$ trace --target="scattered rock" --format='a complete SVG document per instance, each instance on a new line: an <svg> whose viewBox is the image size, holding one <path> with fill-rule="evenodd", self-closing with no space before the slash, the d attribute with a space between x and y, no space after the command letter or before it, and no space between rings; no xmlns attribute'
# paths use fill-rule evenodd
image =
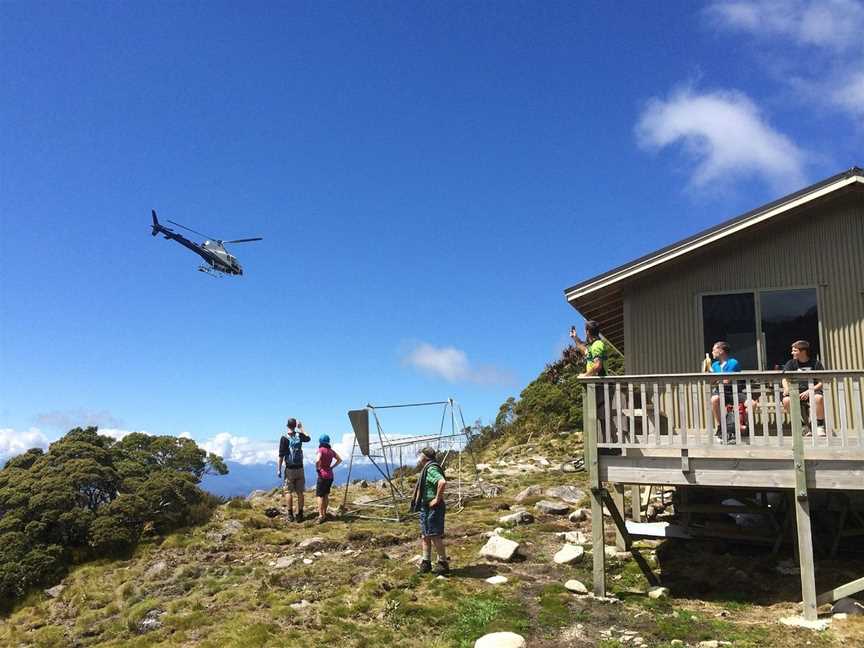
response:
<svg viewBox="0 0 864 648"><path fill-rule="evenodd" d="M477 471L482 471L491 469L491 464L479 463L475 466Z"/></svg>
<svg viewBox="0 0 864 648"><path fill-rule="evenodd" d="M649 598L654 599L665 599L669 597L670 591L668 588L664 587L655 586L648 589L648 594Z"/></svg>
<svg viewBox="0 0 864 648"><path fill-rule="evenodd" d="M684 646L684 641L679 639L674 639L670 641L670 645L675 646Z"/></svg>
<svg viewBox="0 0 864 648"><path fill-rule="evenodd" d="M588 594L588 590L586 586L579 580L572 579L565 582L564 587L569 591L582 595Z"/></svg>
<svg viewBox="0 0 864 648"><path fill-rule="evenodd" d="M282 569L287 568L291 566L297 561L297 557L293 556L282 556L275 561L272 566L278 569Z"/></svg>
<svg viewBox="0 0 864 648"><path fill-rule="evenodd" d="M485 635L476 640L474 644L474 648L525 648L527 644L524 638L520 635L510 632L497 632Z"/></svg>
<svg viewBox="0 0 864 648"><path fill-rule="evenodd" d="M604 548L604 554L607 559L612 559L620 561L626 561L632 559L632 553L628 551L620 551L613 545L606 545Z"/></svg>
<svg viewBox="0 0 864 648"><path fill-rule="evenodd" d="M801 569L794 563L790 560L782 560L774 567L774 571L785 576L795 576L801 573Z"/></svg>
<svg viewBox="0 0 864 648"><path fill-rule="evenodd" d="M309 607L313 605L307 600L303 598L300 602L296 603L290 605L290 607L296 610L302 610Z"/></svg>
<svg viewBox="0 0 864 648"><path fill-rule="evenodd" d="M486 482L478 484L481 495L485 498L497 497L504 491L504 487L498 484Z"/></svg>
<svg viewBox="0 0 864 648"><path fill-rule="evenodd" d="M590 518L590 513L587 509L581 508L575 510L568 516L568 520L572 523L579 523L585 521Z"/></svg>
<svg viewBox="0 0 864 648"><path fill-rule="evenodd" d="M521 491L515 496L514 501L520 503L530 498L535 497L542 495L543 491L543 487L535 484L527 487Z"/></svg>
<svg viewBox="0 0 864 648"><path fill-rule="evenodd" d="M697 644L698 648L719 648L720 644L718 640L704 640L706 641L701 641Z"/></svg>
<svg viewBox="0 0 864 648"><path fill-rule="evenodd" d="M206 538L214 542L220 543L239 532L244 527L241 521L232 518L231 520L227 520L219 530L212 531L206 534Z"/></svg>
<svg viewBox="0 0 864 648"><path fill-rule="evenodd" d="M162 560L157 562L152 565L145 571L144 576L147 580L152 580L156 578L160 575L166 570L168 566L166 561Z"/></svg>
<svg viewBox="0 0 864 648"><path fill-rule="evenodd" d="M165 613L159 609L152 609L139 622L137 626L137 631L142 634L161 628L162 624L160 618Z"/></svg>
<svg viewBox="0 0 864 648"><path fill-rule="evenodd" d="M272 519L278 517L280 514L280 509L273 507L269 507L264 510L265 516Z"/></svg>
<svg viewBox="0 0 864 648"><path fill-rule="evenodd" d="M485 545L480 549L480 555L485 558L492 560L503 561L511 561L519 548L519 543L501 536L495 535L489 539Z"/></svg>
<svg viewBox="0 0 864 648"><path fill-rule="evenodd" d="M585 492L571 485L562 485L546 489L544 494L549 497L559 499L570 504L576 504L584 498Z"/></svg>
<svg viewBox="0 0 864 648"><path fill-rule="evenodd" d="M570 544L566 544L553 556L553 561L557 564L571 564L580 560L581 560L584 554L584 548L581 546Z"/></svg>
<svg viewBox="0 0 864 648"><path fill-rule="evenodd" d="M543 513L555 515L565 515L570 511L570 507L564 503L547 500L542 500L535 505L535 509Z"/></svg>
<svg viewBox="0 0 864 648"><path fill-rule="evenodd" d="M509 526L533 523L534 519L533 515L526 511L516 511L516 512L505 515L499 518L498 523Z"/></svg>
<svg viewBox="0 0 864 648"><path fill-rule="evenodd" d="M849 597L837 600L832 607L832 613L836 615L841 613L855 616L864 615L864 604L861 603Z"/></svg>
<svg viewBox="0 0 864 648"><path fill-rule="evenodd" d="M492 510L499 511L510 510L510 507L511 508L509 504L505 502L501 502L497 503L492 506Z"/></svg>
<svg viewBox="0 0 864 648"><path fill-rule="evenodd" d="M263 490L252 490L246 498L247 502L257 498L267 496L267 492Z"/></svg>
<svg viewBox="0 0 864 648"><path fill-rule="evenodd" d="M298 548L306 550L314 551L323 548L326 542L324 538L315 536L304 540L298 544Z"/></svg>
<svg viewBox="0 0 864 648"><path fill-rule="evenodd" d="M504 576L500 575L496 575L485 579L485 583L486 582L493 585L498 585L507 583L508 579Z"/></svg>
<svg viewBox="0 0 864 648"><path fill-rule="evenodd" d="M368 483L367 480L363 479L357 483L358 487L362 488L366 488L368 487Z"/></svg>
<svg viewBox="0 0 864 648"><path fill-rule="evenodd" d="M303 561L302 561L304 565L312 565L314 561L313 560L308 558L304 558Z"/></svg>
<svg viewBox="0 0 864 648"><path fill-rule="evenodd" d="M44 593L51 598L56 598L60 596L65 589L66 586L62 584L59 584L55 586L44 590Z"/></svg>
<svg viewBox="0 0 864 648"><path fill-rule="evenodd" d="M583 545L588 544L588 539L585 534L580 531L573 531L569 532L560 533L557 535L565 540L563 541L573 544L579 545Z"/></svg>

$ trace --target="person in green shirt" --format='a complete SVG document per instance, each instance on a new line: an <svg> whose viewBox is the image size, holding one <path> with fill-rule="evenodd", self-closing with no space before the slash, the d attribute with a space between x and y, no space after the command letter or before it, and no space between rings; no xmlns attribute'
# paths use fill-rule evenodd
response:
<svg viewBox="0 0 864 648"><path fill-rule="evenodd" d="M594 320L586 320L585 325L585 342L579 339L575 327L571 327L570 335L576 349L585 359L585 369L578 377L606 377L607 350L606 345L601 337L600 324ZM606 428L605 415L605 391L599 386L595 393L597 412L597 420L603 430L604 435L609 432ZM617 435L612 431L612 441L617 440Z"/></svg>
<svg viewBox="0 0 864 648"><path fill-rule="evenodd" d="M419 513L421 537L422 560L419 569L422 574L432 571L439 575L449 573L449 568L443 536L446 511L444 497L446 481L443 469L436 459L436 451L430 447L425 447L419 455L420 474L412 498L412 510ZM433 543L438 557L438 561L433 571L431 564L431 553Z"/></svg>
<svg viewBox="0 0 864 648"><path fill-rule="evenodd" d="M586 365L585 371L578 377L587 377L596 376L601 377L606 375L606 369L607 351L605 342L600 337L600 323L591 319L585 322L586 339L584 342L577 336L575 327L571 328L570 335L578 352L585 357Z"/></svg>

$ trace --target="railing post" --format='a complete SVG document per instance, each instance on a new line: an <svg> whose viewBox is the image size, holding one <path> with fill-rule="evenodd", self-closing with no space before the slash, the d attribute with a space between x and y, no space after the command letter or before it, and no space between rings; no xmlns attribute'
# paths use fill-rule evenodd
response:
<svg viewBox="0 0 864 648"><path fill-rule="evenodd" d="M605 573L605 554L603 504L598 458L597 440L599 436L598 431L596 388L595 381L586 383L586 390L583 402L583 417L585 432L585 462L588 466L589 472L589 483L591 494L593 574L593 591L596 596L605 596L606 592Z"/></svg>
<svg viewBox="0 0 864 648"><path fill-rule="evenodd" d="M814 622L817 618L817 609L815 581L815 568L813 551L806 469L804 456L803 432L799 386L796 378L788 379L790 405L789 410L791 421L795 479L795 501L797 529L804 618Z"/></svg>

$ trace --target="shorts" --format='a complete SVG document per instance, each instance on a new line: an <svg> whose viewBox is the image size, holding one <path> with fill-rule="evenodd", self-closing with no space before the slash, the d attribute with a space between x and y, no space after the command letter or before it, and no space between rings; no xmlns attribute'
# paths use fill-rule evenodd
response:
<svg viewBox="0 0 864 648"><path fill-rule="evenodd" d="M436 508L429 508L425 503L421 508L419 512L419 517L421 534L423 537L444 536L444 531L446 507L442 500Z"/></svg>
<svg viewBox="0 0 864 648"><path fill-rule="evenodd" d="M316 485L316 496L321 497L328 496L330 493L333 481L333 479L329 479L318 477Z"/></svg>
<svg viewBox="0 0 864 648"><path fill-rule="evenodd" d="M305 473L303 468L287 468L286 466L284 476L284 486L286 491L290 492L303 493L305 489Z"/></svg>

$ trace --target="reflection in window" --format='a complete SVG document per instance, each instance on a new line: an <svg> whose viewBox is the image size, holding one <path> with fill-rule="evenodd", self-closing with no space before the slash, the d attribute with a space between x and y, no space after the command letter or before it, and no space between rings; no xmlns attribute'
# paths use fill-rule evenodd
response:
<svg viewBox="0 0 864 648"><path fill-rule="evenodd" d="M807 340L810 344L810 353L815 359L820 357L818 326L817 296L815 287L805 289L781 290L760 292L761 316L761 326L765 342L765 369L780 368L790 357L790 345L797 340Z"/></svg>
<svg viewBox="0 0 864 648"><path fill-rule="evenodd" d="M705 351L709 354L714 343L718 341L725 341L731 346L731 356L737 359L743 370L759 370L757 353L755 302L753 293L736 293L721 295L706 295L702 297L703 333Z"/></svg>

